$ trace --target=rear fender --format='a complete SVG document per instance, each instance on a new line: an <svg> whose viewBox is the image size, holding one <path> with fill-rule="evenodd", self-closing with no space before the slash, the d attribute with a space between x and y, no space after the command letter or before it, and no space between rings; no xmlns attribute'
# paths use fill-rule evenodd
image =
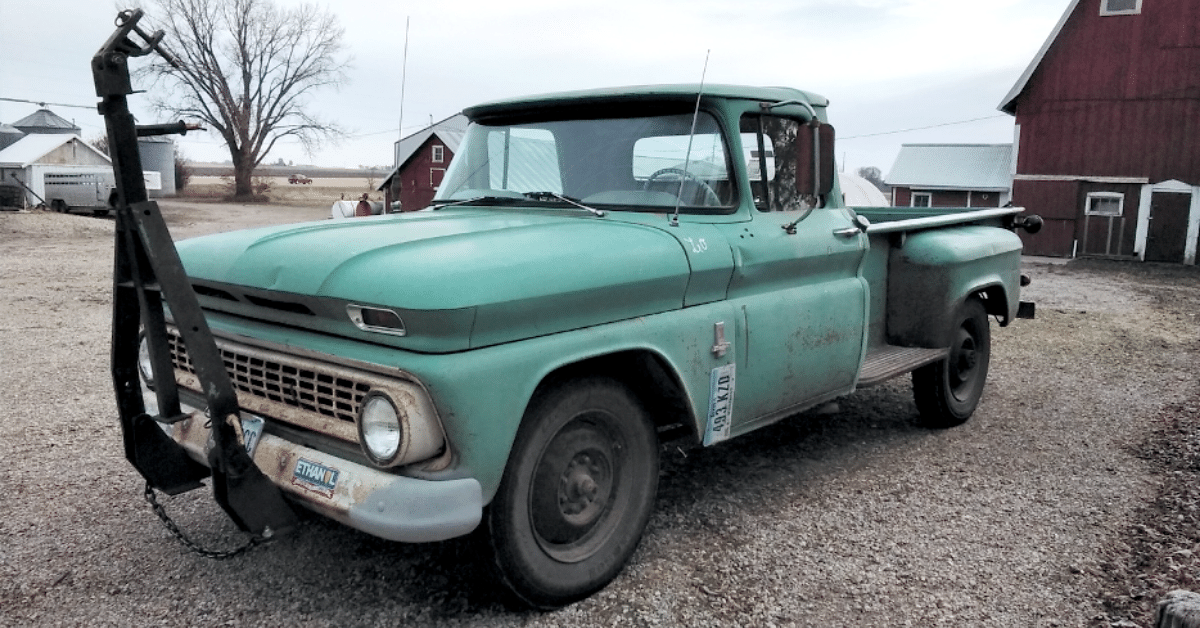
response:
<svg viewBox="0 0 1200 628"><path fill-rule="evenodd" d="M1016 235L1008 231L991 227L968 226L925 231L900 238L889 254L887 333L888 343L904 346L937 348L947 346L952 317L961 304L972 295L981 295L987 312L1000 318L1003 326L1015 317L1019 301L1020 262L1021 242Z"/></svg>

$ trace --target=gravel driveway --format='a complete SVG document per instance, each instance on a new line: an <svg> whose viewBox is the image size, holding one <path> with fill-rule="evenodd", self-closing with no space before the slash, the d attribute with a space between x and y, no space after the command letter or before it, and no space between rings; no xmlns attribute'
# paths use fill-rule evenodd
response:
<svg viewBox="0 0 1200 628"><path fill-rule="evenodd" d="M632 564L611 586L589 599L553 613L511 612L490 591L470 539L427 545L396 545L314 517L293 534L230 561L211 561L191 554L167 533L142 499L142 482L122 456L108 361L112 221L41 212L0 214L0 494L0 625L467 626L1106 626L1129 618L1142 623L1152 602L1131 591L1133 617L1112 615L1113 573L1133 560L1131 535L1170 477L1140 451L1154 438L1164 409L1200 405L1200 271L1194 268L1095 261L1028 265L1034 281L1024 296L1038 302L1038 319L993 329L992 373L981 407L967 425L939 432L913 426L916 411L904 377L712 449L666 452L656 512ZM246 225L324 217L326 210L164 203L164 212L176 234L192 235ZM235 547L242 539L204 490L162 500L184 529L208 546ZM1151 551L1196 551L1168 538Z"/></svg>

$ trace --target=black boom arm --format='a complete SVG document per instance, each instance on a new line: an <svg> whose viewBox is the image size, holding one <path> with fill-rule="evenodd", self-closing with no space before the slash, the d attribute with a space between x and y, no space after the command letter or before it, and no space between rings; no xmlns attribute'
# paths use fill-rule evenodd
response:
<svg viewBox="0 0 1200 628"><path fill-rule="evenodd" d="M239 441L240 419L237 396L216 344L156 202L148 199L137 142L139 136L179 133L195 128L183 123L138 127L128 107L127 95L133 94L128 59L156 52L174 66L179 63L161 47L163 32L147 33L137 25L143 16L142 10L127 10L118 14L115 31L91 60L99 111L105 120L118 194L115 248L111 366L126 456L151 486L172 495L202 486L200 481L211 474L215 499L241 529L261 536L281 532L295 525L295 515L277 487L262 474ZM206 466L195 461L158 426L183 420L168 339L163 303L167 304L205 394L213 435ZM148 416L140 388L138 367L140 334L146 335L159 416Z"/></svg>

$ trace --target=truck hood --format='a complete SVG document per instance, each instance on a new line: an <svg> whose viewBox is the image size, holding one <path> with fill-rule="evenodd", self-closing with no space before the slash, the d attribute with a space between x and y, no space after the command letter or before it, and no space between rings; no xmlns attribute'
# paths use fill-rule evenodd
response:
<svg viewBox="0 0 1200 628"><path fill-rule="evenodd" d="M484 346L682 308L690 267L678 240L656 228L606 218L582 217L551 210L525 211L452 208L447 210L266 228L201 237L179 243L180 256L190 277L199 285L215 287L234 298L223 302L205 298L204 306L250 317L303 325L416 350L444 352ZM397 311L405 323L407 335L402 337L364 332L351 325L344 309L347 303L388 307ZM296 303L316 315L309 323L298 322ZM263 304L283 304L282 308L261 308Z"/></svg>

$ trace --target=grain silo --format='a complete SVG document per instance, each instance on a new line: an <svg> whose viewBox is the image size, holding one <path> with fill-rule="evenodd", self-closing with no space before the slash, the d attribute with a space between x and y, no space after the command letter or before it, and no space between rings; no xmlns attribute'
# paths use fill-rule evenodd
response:
<svg viewBox="0 0 1200 628"><path fill-rule="evenodd" d="M160 184L155 187L152 176L147 178L149 197L154 198L165 196L174 196L177 192L175 174L175 144L171 139L163 137L147 137L139 139L139 153L142 163L143 170L148 174L152 172L158 172Z"/></svg>
<svg viewBox="0 0 1200 628"><path fill-rule="evenodd" d="M43 108L15 122L11 125L26 134L72 134L79 135L82 131L77 125L59 116L48 109Z"/></svg>
<svg viewBox="0 0 1200 628"><path fill-rule="evenodd" d="M11 145L20 139L25 135L22 131L8 124L0 123L0 151Z"/></svg>

